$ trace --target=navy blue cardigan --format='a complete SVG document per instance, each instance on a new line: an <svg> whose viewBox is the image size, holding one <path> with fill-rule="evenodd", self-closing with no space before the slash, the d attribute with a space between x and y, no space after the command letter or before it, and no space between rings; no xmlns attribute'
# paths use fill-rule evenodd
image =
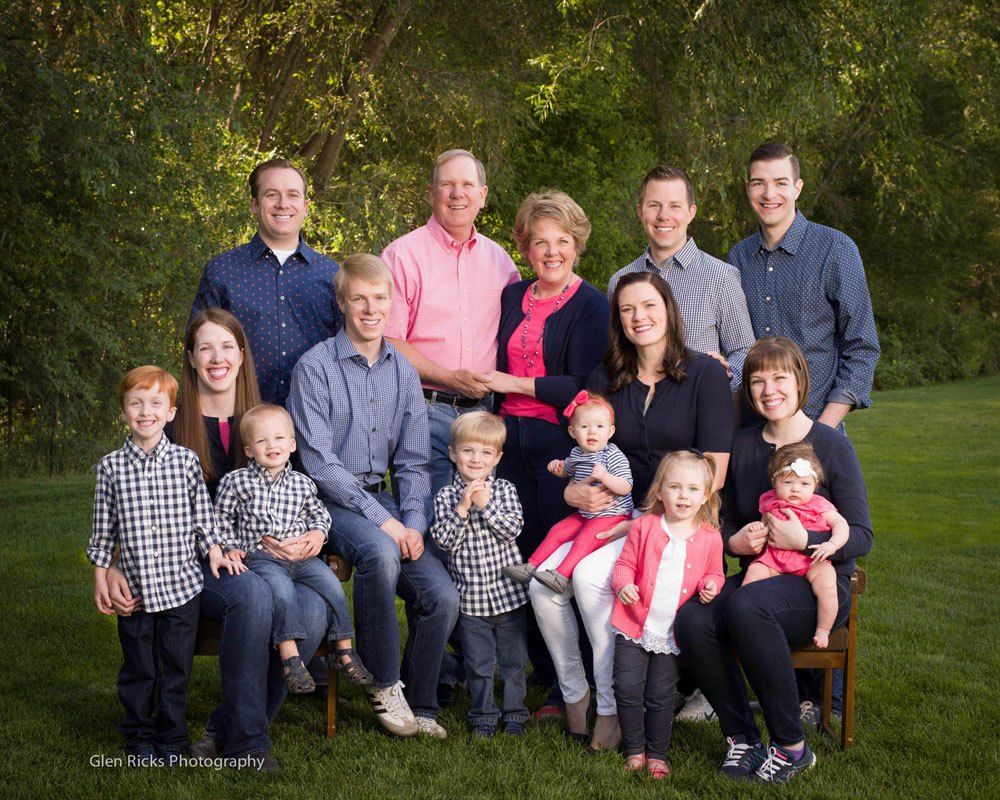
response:
<svg viewBox="0 0 1000 800"><path fill-rule="evenodd" d="M534 379L537 400L555 407L561 422L567 423L561 412L577 393L584 388L589 375L602 360L607 346L610 308L606 295L585 281L574 294L558 311L549 316L545 322L542 355L548 376ZM512 336L516 336L525 316L522 307L525 292L534 280L519 281L506 287L501 295L501 312L498 337L497 370L508 373L507 347ZM498 394L496 408L499 409L503 396Z"/></svg>

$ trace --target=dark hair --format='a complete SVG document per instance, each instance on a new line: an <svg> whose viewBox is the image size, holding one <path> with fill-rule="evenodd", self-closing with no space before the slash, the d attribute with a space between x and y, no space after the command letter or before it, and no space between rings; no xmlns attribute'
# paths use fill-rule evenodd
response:
<svg viewBox="0 0 1000 800"><path fill-rule="evenodd" d="M743 393L749 407L757 411L753 402L751 380L754 373L769 370L787 371L795 375L798 385L798 411L804 407L808 399L810 387L808 364L805 356L800 347L792 340L782 336L768 336L757 340L748 352L743 365L742 380Z"/></svg>
<svg viewBox="0 0 1000 800"><path fill-rule="evenodd" d="M260 176L266 171L270 169L291 169L298 173L303 182L304 195L308 193L308 177L306 173L289 159L285 158L272 158L257 165L250 174L248 181L251 199L258 200L258 195Z"/></svg>
<svg viewBox="0 0 1000 800"><path fill-rule="evenodd" d="M824 475L821 463L814 449L810 443L805 441L800 441L777 448L768 461L768 475L772 483L797 460L802 459L808 462L815 475L817 485L824 482Z"/></svg>
<svg viewBox="0 0 1000 800"><path fill-rule="evenodd" d="M747 167L747 178L749 182L751 167L755 162L767 162L781 160L788 158L792 169L792 182L797 182L800 177L800 167L799 162L790 147L782 143L772 142L762 144L753 151L748 160Z"/></svg>
<svg viewBox="0 0 1000 800"><path fill-rule="evenodd" d="M684 323L670 286L657 274L650 272L639 272L626 275L619 281L612 297L608 345L603 362L610 381L609 393L618 392L638 376L638 355L636 347L626 336L619 311L619 298L624 288L637 283L650 283L661 296L666 307L667 317L667 339L662 368L665 375L678 382L686 379L686 369L692 354L686 349L684 343Z"/></svg>
<svg viewBox="0 0 1000 800"><path fill-rule="evenodd" d="M222 309L211 307L201 311L191 320L185 336L181 391L181 398L173 429L175 442L195 452L201 463L204 478L207 483L220 476L215 475L201 411L197 373L190 360L194 352L196 334L203 325L210 322L222 326L232 333L243 355L243 361L236 382L236 394L234 410L234 422L230 431L229 453L233 456L236 467L246 466L247 460L239 429L239 423L244 413L261 402L256 373L251 352L243 329L238 319L231 313Z"/></svg>
<svg viewBox="0 0 1000 800"><path fill-rule="evenodd" d="M693 183L687 173L676 167L661 164L656 166L647 173L640 186L638 194L638 202L640 206L643 202L646 188L650 181L662 181L681 180L685 185L689 207L695 204Z"/></svg>

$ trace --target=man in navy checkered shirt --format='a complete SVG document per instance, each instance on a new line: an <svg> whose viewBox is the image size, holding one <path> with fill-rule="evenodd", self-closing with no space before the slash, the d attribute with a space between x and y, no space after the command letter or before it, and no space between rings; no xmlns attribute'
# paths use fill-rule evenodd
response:
<svg viewBox="0 0 1000 800"><path fill-rule="evenodd" d="M184 717L187 706L187 692L199 622L199 596L204 584L198 555L207 556L215 577L220 567L236 575L247 568L224 558L199 460L191 450L172 444L163 434L164 425L175 416L178 384L169 372L154 366L143 366L126 373L118 389L122 415L131 432L123 447L104 457L98 465L94 504L93 530L86 554L95 567L95 603L102 614L114 614L106 575L118 550L118 568L127 580L132 597L141 599L141 609L118 619L118 634L124 656L118 679L118 694L127 714L120 727L132 765L177 765L191 741Z"/></svg>
<svg viewBox="0 0 1000 800"><path fill-rule="evenodd" d="M492 478L492 471L501 458L507 428L502 420L491 413L480 411L459 416L452 424L449 454L458 471L452 482L441 489L435 497L435 521L430 531L437 544L450 555L448 568L460 595L459 632L471 702L467 720L476 738L492 738L502 713L506 733L521 736L529 714L525 704L526 682L527 588L502 574L501 568L520 563L521 556L515 542L523 527L523 513L515 487L509 481ZM498 710L494 700L494 663L499 667L502 695L502 710Z"/></svg>

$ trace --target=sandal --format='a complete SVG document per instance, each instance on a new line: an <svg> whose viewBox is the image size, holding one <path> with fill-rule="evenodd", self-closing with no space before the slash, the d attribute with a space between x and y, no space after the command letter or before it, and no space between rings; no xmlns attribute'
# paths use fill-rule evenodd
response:
<svg viewBox="0 0 1000 800"><path fill-rule="evenodd" d="M625 762L623 766L623 770L626 774L640 772L646 765L646 757L643 753L626 757Z"/></svg>
<svg viewBox="0 0 1000 800"><path fill-rule="evenodd" d="M373 676L363 664L353 647L334 650L334 664L338 670L342 672L348 682L356 685L367 686L373 684ZM346 657L348 661L341 661Z"/></svg>
<svg viewBox="0 0 1000 800"><path fill-rule="evenodd" d="M664 761L659 759L648 759L646 766L649 777L653 780L660 780L665 778L669 775L670 771L668 764Z"/></svg>
<svg viewBox="0 0 1000 800"><path fill-rule="evenodd" d="M292 694L307 694L315 691L316 686L312 677L306 668L300 656L296 655L281 661L284 672L284 678L288 691Z"/></svg>

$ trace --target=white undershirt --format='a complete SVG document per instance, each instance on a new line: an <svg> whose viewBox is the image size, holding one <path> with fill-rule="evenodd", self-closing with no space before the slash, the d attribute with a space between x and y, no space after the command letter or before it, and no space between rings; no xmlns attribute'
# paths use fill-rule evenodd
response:
<svg viewBox="0 0 1000 800"><path fill-rule="evenodd" d="M271 248L272 253L275 255L279 262L279 265L283 266L285 262L296 249L288 250L278 250L274 248Z"/></svg>

